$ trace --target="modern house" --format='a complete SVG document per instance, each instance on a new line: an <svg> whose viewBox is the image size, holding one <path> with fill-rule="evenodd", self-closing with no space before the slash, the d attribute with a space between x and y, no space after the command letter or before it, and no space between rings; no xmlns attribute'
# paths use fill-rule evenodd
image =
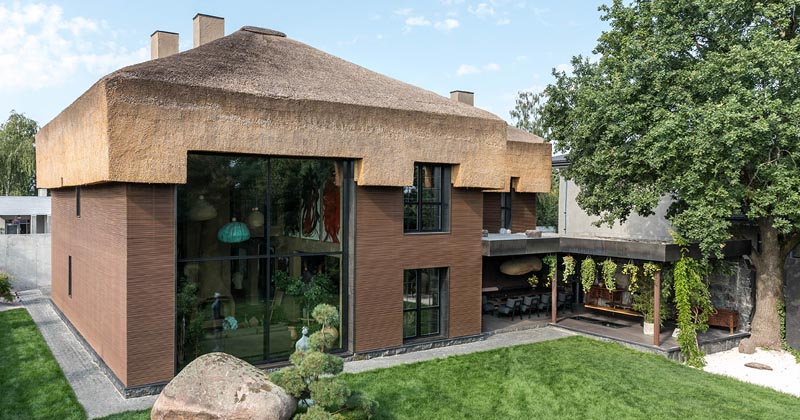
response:
<svg viewBox="0 0 800 420"><path fill-rule="evenodd" d="M345 354L385 351L431 341L471 337L481 332L482 228L524 230L536 227L535 193L550 191L551 146L542 139L508 126L501 118L472 106L473 93L453 91L450 99L367 70L268 29L245 27L225 37L222 18L198 14L194 20L194 49L178 53L178 34L158 31L151 36L153 60L116 71L102 78L40 131L37 137L37 185L52 189L52 302L108 369L119 388L129 395L154 390L199 354L219 349L261 366L286 361L302 326L316 327L308 312L319 302L338 306L343 321L338 333L340 351Z"/></svg>

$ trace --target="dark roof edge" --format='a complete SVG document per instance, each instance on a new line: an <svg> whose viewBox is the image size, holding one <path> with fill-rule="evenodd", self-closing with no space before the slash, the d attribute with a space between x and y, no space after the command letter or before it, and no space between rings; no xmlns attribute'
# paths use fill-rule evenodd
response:
<svg viewBox="0 0 800 420"><path fill-rule="evenodd" d="M224 20L224 18L222 17L212 15L201 13L197 13L193 18L193 20L200 16L218 19Z"/></svg>

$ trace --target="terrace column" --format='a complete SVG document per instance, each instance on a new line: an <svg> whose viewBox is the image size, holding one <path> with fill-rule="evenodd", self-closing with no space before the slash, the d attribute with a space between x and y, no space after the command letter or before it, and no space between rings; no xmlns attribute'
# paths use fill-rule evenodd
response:
<svg viewBox="0 0 800 420"><path fill-rule="evenodd" d="M661 282L661 272L657 271L654 275L654 320L653 340L654 346L660 346L660 316Z"/></svg>

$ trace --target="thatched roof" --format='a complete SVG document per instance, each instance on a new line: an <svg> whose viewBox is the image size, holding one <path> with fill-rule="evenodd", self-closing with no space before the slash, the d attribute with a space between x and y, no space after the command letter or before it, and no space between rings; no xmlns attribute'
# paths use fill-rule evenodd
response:
<svg viewBox="0 0 800 420"><path fill-rule="evenodd" d="M106 182L185 183L187 152L200 151L290 156L334 157L356 159L356 182L360 185L404 186L412 183L414 162L435 162L453 165L453 186L487 189L507 189L512 176L519 178L517 192L549 191L550 175L550 145L529 134L515 131L493 114L379 74L268 30L246 27L234 33L182 53L124 68L106 75L37 134L37 181L40 187L51 188Z"/></svg>
<svg viewBox="0 0 800 420"><path fill-rule="evenodd" d="M179 54L127 67L110 74L107 79L138 79L196 87L202 87L279 99L328 102L370 107L500 120L495 114L454 101L437 94L369 70L287 37L280 32L247 26L232 34Z"/></svg>

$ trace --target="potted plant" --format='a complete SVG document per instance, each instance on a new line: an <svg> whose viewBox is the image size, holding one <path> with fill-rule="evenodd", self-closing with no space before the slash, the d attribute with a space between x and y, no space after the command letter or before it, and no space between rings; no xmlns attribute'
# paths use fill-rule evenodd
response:
<svg viewBox="0 0 800 420"><path fill-rule="evenodd" d="M643 317L643 334L652 336L654 333L655 311L654 288L654 274L662 269L657 264L649 263L645 263L643 267L644 274L638 283L635 293L632 292L632 309L641 313ZM664 271L662 275L660 307L660 316L659 325L663 325L663 321L669 317L669 312L670 308L668 302L671 292L670 281L671 275Z"/></svg>

